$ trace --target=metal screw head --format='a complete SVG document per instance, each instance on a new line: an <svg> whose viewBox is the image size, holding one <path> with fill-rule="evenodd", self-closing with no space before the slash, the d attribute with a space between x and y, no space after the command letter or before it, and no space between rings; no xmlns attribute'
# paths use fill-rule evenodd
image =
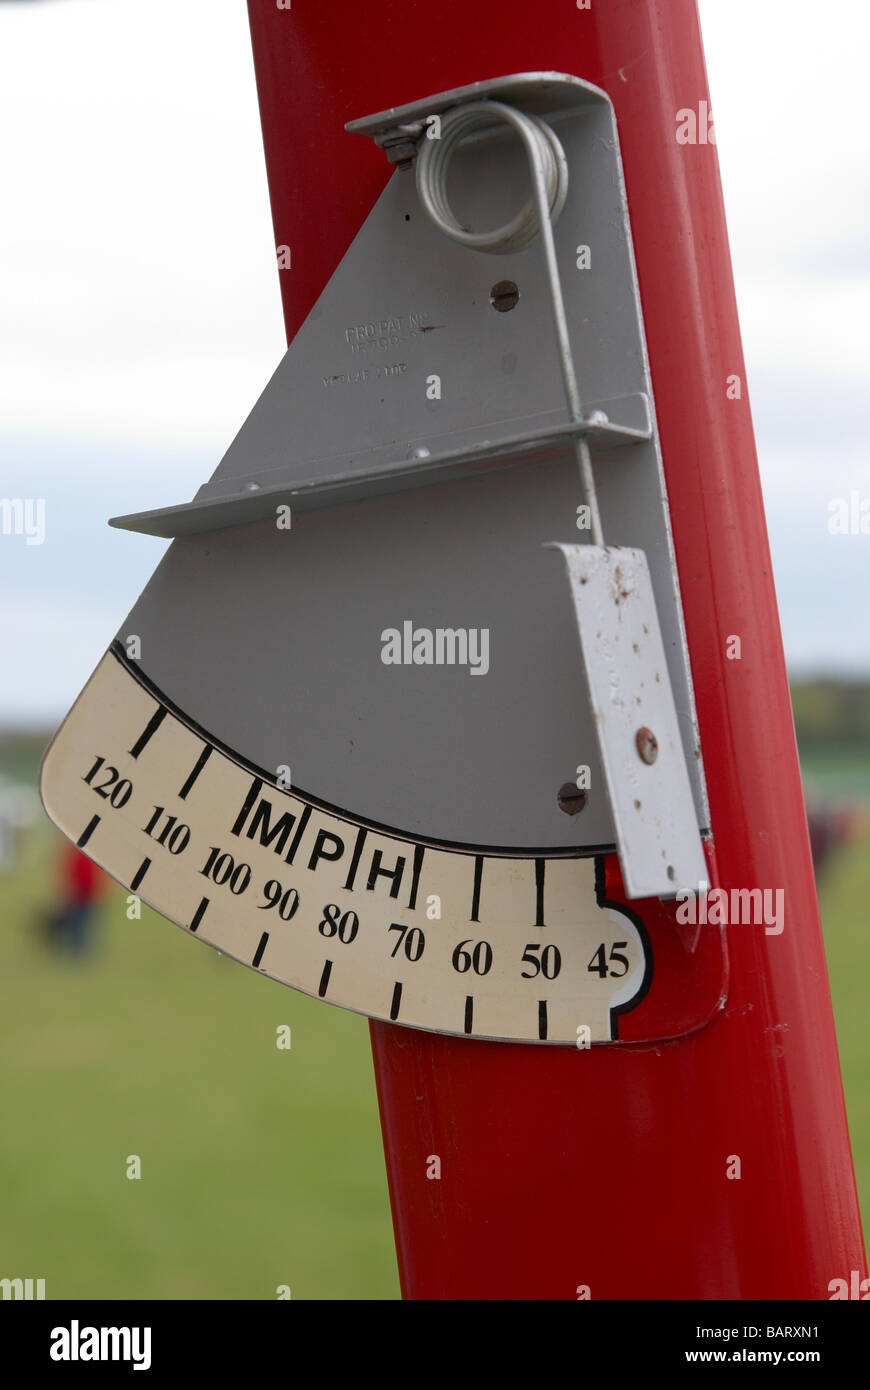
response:
<svg viewBox="0 0 870 1390"><path fill-rule="evenodd" d="M557 795L557 801L560 808L565 814L575 815L584 809L587 799L586 791L581 790L572 782L567 782L561 787Z"/></svg>
<svg viewBox="0 0 870 1390"><path fill-rule="evenodd" d="M658 742L653 732L648 727L644 726L637 730L636 737L636 745L638 753L644 763L651 765L655 762L658 754Z"/></svg>
<svg viewBox="0 0 870 1390"><path fill-rule="evenodd" d="M508 312L516 306L519 296L518 286L512 281L506 280L495 284L490 291L490 302L493 308L500 312Z"/></svg>
<svg viewBox="0 0 870 1390"><path fill-rule="evenodd" d="M389 162L395 164L401 169L407 169L412 167L416 154L416 145L410 141L400 141L385 147L385 151Z"/></svg>
<svg viewBox="0 0 870 1390"><path fill-rule="evenodd" d="M375 143L384 148L389 161L404 169L412 167L417 151L416 143L423 131L423 124L418 122L397 126L375 137Z"/></svg>

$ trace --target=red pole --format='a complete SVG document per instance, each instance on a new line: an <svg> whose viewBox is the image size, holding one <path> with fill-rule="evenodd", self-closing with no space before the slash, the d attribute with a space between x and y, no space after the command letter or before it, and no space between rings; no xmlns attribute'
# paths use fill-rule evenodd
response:
<svg viewBox="0 0 870 1390"><path fill-rule="evenodd" d="M385 0L341 9L300 0L288 11L271 0L248 0L277 243L292 247L292 267L281 279L289 338L298 329L391 174L385 159L369 142L343 133L346 120L476 80L540 68L572 73L605 88L616 108L722 887L785 890L785 930L778 937L751 927L729 927L731 981L726 1005L715 1020L687 1039L651 1047L598 1047L589 1052L482 1043L371 1025L402 1284L408 1298L575 1299L584 1285L593 1299L828 1299L830 1281L866 1271L799 773L743 364L715 145L677 143L677 111L709 101L695 0L597 0L582 10L569 1ZM427 1180L427 1158L441 1157L441 1180ZM728 398L725 379L738 375L742 398ZM725 655L731 636L741 638L741 659Z"/></svg>

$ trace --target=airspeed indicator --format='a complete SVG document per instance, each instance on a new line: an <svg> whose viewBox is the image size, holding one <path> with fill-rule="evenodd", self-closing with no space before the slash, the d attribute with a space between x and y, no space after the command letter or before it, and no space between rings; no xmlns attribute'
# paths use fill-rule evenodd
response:
<svg viewBox="0 0 870 1390"><path fill-rule="evenodd" d="M433 1031L497 1040L576 1044L581 1029L590 1041L614 1041L621 1013L639 1003L649 986L653 965L648 937L635 913L599 904L595 857L538 857L423 841L359 820L276 783L276 778L219 746L146 684L117 646L106 654L45 755L41 778L43 800L53 821L111 875L153 908L223 953L301 991L367 1015Z"/></svg>

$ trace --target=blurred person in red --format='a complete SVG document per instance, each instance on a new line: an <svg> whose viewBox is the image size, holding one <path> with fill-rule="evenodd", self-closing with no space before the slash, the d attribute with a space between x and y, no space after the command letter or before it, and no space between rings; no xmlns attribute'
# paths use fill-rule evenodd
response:
<svg viewBox="0 0 870 1390"><path fill-rule="evenodd" d="M108 879L101 869L70 841L64 839L57 860L58 906L50 917L49 932L51 945L55 948L79 956L88 954L92 946L94 916L108 885Z"/></svg>

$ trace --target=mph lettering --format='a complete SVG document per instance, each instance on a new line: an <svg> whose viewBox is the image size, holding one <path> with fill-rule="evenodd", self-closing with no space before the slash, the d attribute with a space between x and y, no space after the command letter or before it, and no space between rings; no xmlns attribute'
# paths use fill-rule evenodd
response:
<svg viewBox="0 0 870 1390"><path fill-rule="evenodd" d="M251 840L271 850L288 864L316 871L321 864L346 861L347 869L344 886L348 890L364 885L367 891L374 891L382 884L389 884L389 898L398 899L406 873L409 856L397 853L393 863L384 863L384 851L377 847L366 847L368 832L363 826L351 831L346 839L321 827L306 835L313 808L305 806L301 813L278 810L273 802L261 794L264 784L262 779L255 778L231 828L231 835ZM415 908L423 847L415 845L408 908Z"/></svg>

